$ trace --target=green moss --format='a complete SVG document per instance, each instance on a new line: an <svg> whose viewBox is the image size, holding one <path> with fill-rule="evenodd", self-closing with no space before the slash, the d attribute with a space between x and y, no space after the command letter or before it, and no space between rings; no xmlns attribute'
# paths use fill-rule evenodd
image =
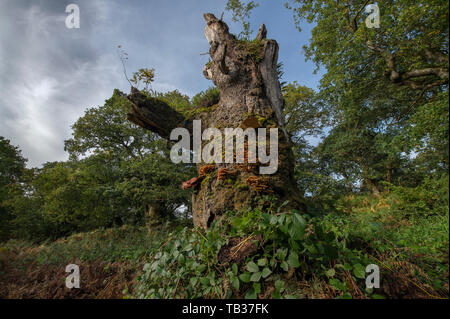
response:
<svg viewBox="0 0 450 319"><path fill-rule="evenodd" d="M243 40L236 40L237 42L237 47L243 50L250 56L253 61L257 64L261 62L264 57L264 42L260 40L256 39L251 41Z"/></svg>
<svg viewBox="0 0 450 319"><path fill-rule="evenodd" d="M203 187L205 185L209 184L211 179L215 177L217 176L215 175L217 175L215 171L211 172L205 175L205 177L202 181L201 183L201 187Z"/></svg>
<svg viewBox="0 0 450 319"><path fill-rule="evenodd" d="M200 107L189 110L183 113L184 116L189 119L190 118L192 118L197 115L206 112L212 112L216 107L217 109L218 104L214 104L214 105L207 107Z"/></svg>
<svg viewBox="0 0 450 319"><path fill-rule="evenodd" d="M238 183L238 185L237 183L235 187L237 191L238 190L241 191L243 190L247 190L249 189L247 184L242 183Z"/></svg>

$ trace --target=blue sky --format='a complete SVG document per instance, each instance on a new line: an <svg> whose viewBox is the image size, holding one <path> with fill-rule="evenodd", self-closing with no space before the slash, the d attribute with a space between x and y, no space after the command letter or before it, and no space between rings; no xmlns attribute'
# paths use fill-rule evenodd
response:
<svg viewBox="0 0 450 319"><path fill-rule="evenodd" d="M66 160L68 155L64 152L64 140L70 137L72 124L81 116L87 108L102 105L105 99L110 97L114 88L118 88L125 92L129 92L129 85L122 72L122 67L117 54L117 45L121 45L129 55L127 70L129 74L142 67L152 67L156 69L156 78L153 88L159 91L178 90L190 96L212 85L202 74L203 67L209 56L200 54L208 51L209 47L203 33L205 25L203 13L210 12L218 16L225 10L226 0L170 0L166 1L146 0L115 1L105 0L39 0L1 0L0 5L0 134L22 149L24 156L29 159L28 166L39 166L48 161ZM282 1L261 0L259 7L254 10L251 21L252 29L257 31L261 23L266 23L269 38L276 39L280 45L279 60L284 63L284 81L290 82L294 81L316 89L321 74L313 74L315 66L310 62L305 62L301 47L309 41L311 26L305 24L301 33L295 28L292 13L283 7ZM65 8L72 2L80 7L80 29L67 29ZM232 22L230 13L225 12L224 21L228 23L232 32L239 33L240 25Z"/></svg>

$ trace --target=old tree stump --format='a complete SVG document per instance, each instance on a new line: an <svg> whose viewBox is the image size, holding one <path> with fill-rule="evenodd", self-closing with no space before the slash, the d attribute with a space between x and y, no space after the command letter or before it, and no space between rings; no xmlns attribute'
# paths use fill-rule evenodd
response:
<svg viewBox="0 0 450 319"><path fill-rule="evenodd" d="M284 127L283 102L277 69L278 45L275 40L266 39L266 27L262 25L256 39L252 41L243 41L230 34L227 24L211 14L204 14L206 22L205 34L210 46L209 54L212 60L206 64L203 72L206 78L212 80L220 92L220 99L217 104L199 108L187 115L178 112L163 102L133 88L128 98L133 104L128 119L144 128L157 133L162 137L168 139L172 130L179 127L185 127L192 133L192 120L201 120L202 129L210 127L218 128L223 132L225 128L268 128L279 128L278 141L278 170L272 175L261 175L257 167L264 164L238 163L222 163L218 164L204 163L197 164L199 176L183 184L183 188L194 188L192 202L194 224L207 229L213 220L228 210L238 210L252 207L259 196L266 194L272 195L279 204L289 200L288 208L295 208L301 211L305 210L304 201L296 186L294 176L294 159L289 138ZM244 153L247 155L248 144Z"/></svg>

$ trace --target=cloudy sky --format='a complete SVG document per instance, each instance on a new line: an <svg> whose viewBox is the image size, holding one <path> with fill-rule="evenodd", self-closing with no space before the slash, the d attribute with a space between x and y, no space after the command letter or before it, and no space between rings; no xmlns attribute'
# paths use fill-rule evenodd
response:
<svg viewBox="0 0 450 319"><path fill-rule="evenodd" d="M30 167L37 167L46 162L68 159L64 149L64 140L70 137L72 124L90 107L102 105L105 99L110 97L114 87L128 93L129 85L124 76L116 48L120 44L129 55L127 69L129 74L142 67L152 67L156 69L156 79L153 88L159 91L178 90L191 96L211 85L202 75L203 66L208 60L208 56L199 54L209 51L208 44L203 34L205 24L202 14L209 11L219 16L225 10L226 0L130 0L126 1L100 0L0 0L0 135L10 139L12 144L19 146ZM256 30L263 21L268 29L268 37L276 39L280 45L280 61L284 62L284 81L297 81L301 84L316 88L321 76L313 74L314 68L311 62L306 62L300 47L309 41L311 26L305 25L302 34L295 29L292 13L283 7L282 1L262 0L252 16L252 28ZM67 14L65 10L69 3L77 4L80 9L80 29L67 29L65 25ZM225 12L224 19L230 26L232 32L239 33L239 25L231 22L230 14Z"/></svg>

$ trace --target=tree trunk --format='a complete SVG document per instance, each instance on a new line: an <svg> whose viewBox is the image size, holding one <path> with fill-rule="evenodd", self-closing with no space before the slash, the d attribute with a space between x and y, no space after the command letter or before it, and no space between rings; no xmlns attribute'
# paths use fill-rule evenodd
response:
<svg viewBox="0 0 450 319"><path fill-rule="evenodd" d="M161 213L161 205L158 203L154 203L150 205L146 205L146 210L145 221L147 229L150 234L152 233L154 228L160 225L161 225L163 217Z"/></svg>
<svg viewBox="0 0 450 319"><path fill-rule="evenodd" d="M213 220L227 211L245 209L255 205L255 201L262 195L273 195L278 204L289 201L287 207L305 211L304 199L298 191L294 177L294 159L289 137L284 126L283 99L277 73L278 45L276 41L265 39L266 30L263 24L257 38L251 42L239 40L228 32L228 26L211 14L204 14L207 25L204 33L210 45L211 61L206 64L203 72L206 78L212 80L220 92L220 102L214 107L208 108L191 117L184 116L158 101L147 97L132 87L129 99L133 105L129 119L140 126L158 133L165 138L169 136L171 130L177 127L184 127L192 132L192 120L201 120L202 129L213 127L220 129L223 136L225 128L270 128L279 128L278 141L278 170L273 175L261 175L258 168L264 164L253 164L221 163L210 165L198 164L199 178L184 183L182 187L194 187L192 202L194 225L208 228Z"/></svg>

